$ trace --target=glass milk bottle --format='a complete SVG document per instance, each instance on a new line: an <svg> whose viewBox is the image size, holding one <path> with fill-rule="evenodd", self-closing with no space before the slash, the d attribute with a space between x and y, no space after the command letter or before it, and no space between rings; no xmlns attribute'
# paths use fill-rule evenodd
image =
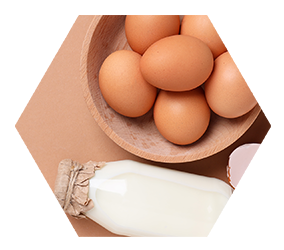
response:
<svg viewBox="0 0 284 250"><path fill-rule="evenodd" d="M128 160L104 163L89 162L82 165L71 160L64 160L59 165L59 171L56 182L55 195L66 212L76 217L87 217L96 222L115 234L130 236L194 236L207 236L211 230L231 195L233 190L228 184L218 179L163 168ZM60 176L63 168L63 181ZM87 175L88 170L91 176Z"/></svg>

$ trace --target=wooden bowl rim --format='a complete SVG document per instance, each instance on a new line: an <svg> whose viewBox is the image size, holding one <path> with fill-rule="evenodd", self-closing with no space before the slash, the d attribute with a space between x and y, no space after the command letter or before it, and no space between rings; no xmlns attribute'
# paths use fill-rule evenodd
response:
<svg viewBox="0 0 284 250"><path fill-rule="evenodd" d="M207 151L207 154L201 154L167 155L161 155L145 151L136 147L117 135L115 131L113 131L101 116L95 105L90 91L88 79L88 66L87 62L90 45L92 40L94 31L104 15L95 15L87 31L83 44L81 53L80 64L80 71L81 83L84 97L91 114L100 127L108 137L114 141L118 145L127 151L135 155L145 159L158 162L171 163L182 163L189 162L202 159L213 155L223 150L228 147L236 141L249 129L261 112L261 107L257 104L250 112L251 114L247 120L247 128L242 131L235 136L234 140L226 143L220 143L215 146L213 150Z"/></svg>

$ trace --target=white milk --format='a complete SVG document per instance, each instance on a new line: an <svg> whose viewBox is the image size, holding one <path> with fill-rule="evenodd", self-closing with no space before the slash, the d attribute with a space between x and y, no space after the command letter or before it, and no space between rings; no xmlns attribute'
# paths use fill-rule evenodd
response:
<svg viewBox="0 0 284 250"><path fill-rule="evenodd" d="M100 224L111 232L122 235L133 236L207 236L232 193L232 188L221 180L148 165L128 160L123 161L113 162L108 163L101 169L96 171L94 177L90 179L89 196L93 201L95 205L90 211L86 212L86 216Z"/></svg>

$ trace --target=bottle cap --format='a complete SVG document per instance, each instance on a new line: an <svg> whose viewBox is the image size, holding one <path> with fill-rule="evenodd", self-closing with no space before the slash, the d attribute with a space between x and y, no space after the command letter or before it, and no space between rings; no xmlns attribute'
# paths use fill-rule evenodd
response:
<svg viewBox="0 0 284 250"><path fill-rule="evenodd" d="M79 163L70 159L63 159L59 164L58 168L58 172L55 183L54 193L61 206L65 212L76 218L86 218L85 213L94 207L93 201L88 197L89 185L89 179L95 175L95 171L100 168L106 163L102 162L96 162L90 161L84 164Z"/></svg>

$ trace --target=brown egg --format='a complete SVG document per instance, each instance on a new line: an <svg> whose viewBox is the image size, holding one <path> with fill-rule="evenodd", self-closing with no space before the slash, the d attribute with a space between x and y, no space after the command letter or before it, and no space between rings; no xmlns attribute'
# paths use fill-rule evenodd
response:
<svg viewBox="0 0 284 250"><path fill-rule="evenodd" d="M222 54L215 59L215 64L213 72L205 84L205 95L210 108L217 114L226 118L235 118L243 115L248 112L257 104L257 100L253 94L252 90L257 89L255 86L259 86L261 90L261 83L267 79L270 83L269 72L270 61L264 59L265 66L261 66L263 61L261 56L257 52L243 51L229 51ZM254 83L254 88L250 89L248 83L253 81ZM267 90L267 87L263 89Z"/></svg>
<svg viewBox="0 0 284 250"><path fill-rule="evenodd" d="M141 55L135 52L126 50L119 50L109 55L102 64L99 74L99 86L102 94L105 100L114 110L123 115L130 117L137 117L143 115L149 111L153 105L157 94L157 89L145 81L141 74L139 66Z"/></svg>
<svg viewBox="0 0 284 250"><path fill-rule="evenodd" d="M179 34L180 26L180 19L178 15L127 15L125 22L125 33L129 44L132 49L138 53L143 54L150 45L162 38L173 35Z"/></svg>
<svg viewBox="0 0 284 250"><path fill-rule="evenodd" d="M175 144L183 145L190 144L198 140L205 132L209 124L211 112L206 101L202 88L200 87L190 91L180 92L160 91L154 106L154 121L161 135L171 142Z"/></svg>
<svg viewBox="0 0 284 250"><path fill-rule="evenodd" d="M148 82L154 86L161 89L171 91L186 91L197 87L204 83L211 73L213 68L213 56L208 46L200 40L190 36L180 35L176 35L161 39L150 46L143 55L140 64L141 71L143 76L146 80Z"/></svg>
<svg viewBox="0 0 284 250"><path fill-rule="evenodd" d="M211 50L215 58L216 58L227 50L271 50L271 30L269 25L263 15L185 15L182 20L180 33L183 35L188 35L196 37L206 43Z"/></svg>

